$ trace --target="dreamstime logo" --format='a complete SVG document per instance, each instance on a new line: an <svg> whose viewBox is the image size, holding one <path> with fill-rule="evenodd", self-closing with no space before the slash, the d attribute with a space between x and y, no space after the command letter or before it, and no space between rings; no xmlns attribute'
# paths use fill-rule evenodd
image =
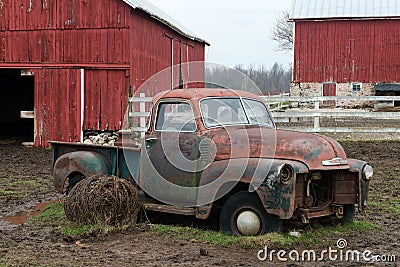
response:
<svg viewBox="0 0 400 267"><path fill-rule="evenodd" d="M163 101L163 96L158 95L159 103L152 103L155 107L151 122L153 126L143 139L143 134L136 133L136 142L141 144L140 162L132 160L132 137L123 135L122 140L123 150L129 171L134 180L147 194L161 202L172 205L191 207L207 205L227 194L243 177L252 177L249 181L249 190L256 190L266 178L272 165L272 161L260 158L252 159L250 155L254 152L254 140L257 141L257 153L261 154L275 155L276 130L271 128L267 135L264 130L253 130L251 137L246 130L239 131L216 120L212 123L219 124L220 134L217 145L209 134L204 134L198 131L201 123L210 116L205 114L200 103L176 96ZM244 74L235 69L220 65L201 62L192 62L171 67L156 74L143 83L135 92L135 96L144 95L148 97L153 97L155 93L169 89L193 87L193 84L211 85L221 88L230 88L230 98L242 99L237 90L250 92L261 96L259 88ZM221 106L221 111L217 108L214 115L223 113L225 109L230 109L232 117L248 116L244 104L239 100L239 106L243 109L242 113L218 100L212 102L217 106ZM168 112L172 115L161 120L163 126L168 120L182 123L176 129L169 128L161 129L156 128L160 115ZM235 155L218 161L218 164L214 164L218 145L224 149L224 155ZM131 118L126 118L124 128L129 129L134 128L136 122ZM247 157L234 158L238 152L244 154L248 153ZM189 112L193 112L193 118L188 118ZM194 129L191 125L192 121L197 124ZM216 72L225 74L223 75L212 75ZM184 79L184 85L181 79L175 79L180 76ZM136 103L135 112L140 104ZM194 98L200 98L192 93ZM166 103L162 108L161 103ZM140 176L138 169L140 164ZM170 123L175 125L180 123ZM210 109L214 108L211 104Z"/></svg>
<svg viewBox="0 0 400 267"><path fill-rule="evenodd" d="M263 261L270 261L272 262L276 260L284 262L288 261L305 262L333 261L346 262L396 262L396 256L387 254L377 255L372 252L373 251L367 250L362 251L356 250L346 249L348 246L347 240L342 238L336 241L336 248L329 247L319 252L315 250L301 250L303 251L293 250L289 251L283 250L269 250L267 246L257 252L257 256L258 260Z"/></svg>

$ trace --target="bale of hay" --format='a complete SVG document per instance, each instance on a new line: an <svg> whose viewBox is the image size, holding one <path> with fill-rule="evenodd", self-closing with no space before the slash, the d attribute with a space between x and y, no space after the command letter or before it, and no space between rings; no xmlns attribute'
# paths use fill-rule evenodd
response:
<svg viewBox="0 0 400 267"><path fill-rule="evenodd" d="M107 225L124 225L134 223L140 208L138 194L136 188L129 182L114 176L96 175L83 180L73 187L68 196L66 197L64 206L66 217L71 221L82 224L103 223Z"/></svg>

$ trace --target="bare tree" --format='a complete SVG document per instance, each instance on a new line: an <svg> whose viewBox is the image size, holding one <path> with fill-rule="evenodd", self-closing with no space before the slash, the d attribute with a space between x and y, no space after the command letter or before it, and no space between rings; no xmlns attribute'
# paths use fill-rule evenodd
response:
<svg viewBox="0 0 400 267"><path fill-rule="evenodd" d="M289 51L293 49L293 29L294 23L291 21L289 21L289 12L285 10L276 20L275 24L273 25L272 32L272 39L278 43L278 47L277 50L280 51Z"/></svg>

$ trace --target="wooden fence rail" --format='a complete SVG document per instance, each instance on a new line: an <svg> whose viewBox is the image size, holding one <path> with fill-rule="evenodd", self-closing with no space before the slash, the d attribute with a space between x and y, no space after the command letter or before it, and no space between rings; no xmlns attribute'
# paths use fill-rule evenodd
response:
<svg viewBox="0 0 400 267"><path fill-rule="evenodd" d="M264 96L265 103L281 101L280 102L308 104L314 108L296 109L288 108L284 111L280 110L272 110L271 112L276 121L281 122L286 122L286 124L280 128L309 132L340 133L400 133L400 112L380 112L364 109L339 109L333 108L325 109L321 109L321 104L325 101L347 101L352 103L352 105L357 104L361 106L367 102L372 102L376 103L383 102L395 103L396 101L400 101L400 96L327 96L305 97L275 96ZM321 118L333 118L337 119L344 118L352 118L363 126L353 127L321 127ZM393 127L384 127L371 125L369 123L369 119L384 120L393 119ZM313 118L313 127L295 126L290 126L291 122L298 122L305 118Z"/></svg>

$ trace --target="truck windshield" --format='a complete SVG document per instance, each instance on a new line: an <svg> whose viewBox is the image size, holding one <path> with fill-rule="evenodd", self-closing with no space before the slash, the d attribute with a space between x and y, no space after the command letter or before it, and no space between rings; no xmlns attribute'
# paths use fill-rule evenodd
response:
<svg viewBox="0 0 400 267"><path fill-rule="evenodd" d="M264 104L257 100L244 98L207 98L200 101L200 107L203 121L206 127L209 128L221 126L238 125L260 125L273 128L274 124Z"/></svg>

